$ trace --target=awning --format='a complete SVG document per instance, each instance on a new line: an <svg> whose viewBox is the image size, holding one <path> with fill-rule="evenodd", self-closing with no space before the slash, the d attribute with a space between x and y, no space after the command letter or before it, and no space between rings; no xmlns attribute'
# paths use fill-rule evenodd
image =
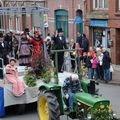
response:
<svg viewBox="0 0 120 120"><path fill-rule="evenodd" d="M108 27L108 20L91 20L90 22L90 26L97 27Z"/></svg>
<svg viewBox="0 0 120 120"><path fill-rule="evenodd" d="M77 24L83 23L83 21L81 17L80 16L76 16L75 20L74 18L74 23Z"/></svg>

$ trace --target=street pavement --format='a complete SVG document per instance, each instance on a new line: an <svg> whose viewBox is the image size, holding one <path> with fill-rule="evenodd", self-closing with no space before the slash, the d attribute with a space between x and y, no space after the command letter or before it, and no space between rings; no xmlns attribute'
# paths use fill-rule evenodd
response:
<svg viewBox="0 0 120 120"><path fill-rule="evenodd" d="M107 84L101 84L97 87L101 90L99 90L100 94L102 94L104 97L105 98L109 100L110 100L111 104L111 106L112 110L116 112L118 117L120 118L120 103L119 105L120 96L119 92L120 90L120 86L113 85ZM5 118L1 118L0 120L39 120L36 109L36 105L34 104L31 106L26 106L28 107L26 111L23 115L16 115L16 114L12 108L7 115L6 114ZM65 116L61 116L61 120L67 120L67 117ZM68 120L73 120L71 119L70 119Z"/></svg>

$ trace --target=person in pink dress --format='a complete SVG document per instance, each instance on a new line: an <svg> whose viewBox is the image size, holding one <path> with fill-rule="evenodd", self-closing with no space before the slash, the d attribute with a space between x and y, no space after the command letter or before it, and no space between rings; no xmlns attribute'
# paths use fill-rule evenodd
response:
<svg viewBox="0 0 120 120"><path fill-rule="evenodd" d="M25 84L23 80L19 80L18 77L18 72L16 64L16 61L13 57L12 59L11 57L10 62L7 66L6 64L6 79L8 83L12 84L12 91L14 96L20 96L24 94L25 92Z"/></svg>

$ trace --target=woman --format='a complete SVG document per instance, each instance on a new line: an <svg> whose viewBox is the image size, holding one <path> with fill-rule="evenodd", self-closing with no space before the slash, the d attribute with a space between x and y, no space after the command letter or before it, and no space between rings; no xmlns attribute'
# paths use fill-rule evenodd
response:
<svg viewBox="0 0 120 120"><path fill-rule="evenodd" d="M71 51L70 53L71 59L72 70L74 73L75 67L75 51ZM70 50L75 49L75 41L72 39L71 38L70 45L70 49L72 49Z"/></svg>
<svg viewBox="0 0 120 120"><path fill-rule="evenodd" d="M25 84L22 80L18 80L18 72L16 64L16 61L13 57L12 59L11 57L10 62L6 67L6 79L11 85L12 83L12 91L14 96L20 96L24 94L25 90Z"/></svg>
<svg viewBox="0 0 120 120"><path fill-rule="evenodd" d="M34 34L34 38L30 40L29 39L29 44L30 42L33 46L32 51L32 61L31 66L32 68L36 68L36 65L40 63L38 62L44 62L43 59L43 40L37 30L36 32L35 30Z"/></svg>
<svg viewBox="0 0 120 120"><path fill-rule="evenodd" d="M22 66L26 66L26 70L29 65L30 67L30 64L31 60L30 62L31 58L31 53L28 41L27 36L24 32L21 36L21 40L19 44L18 51L19 61L19 65Z"/></svg>

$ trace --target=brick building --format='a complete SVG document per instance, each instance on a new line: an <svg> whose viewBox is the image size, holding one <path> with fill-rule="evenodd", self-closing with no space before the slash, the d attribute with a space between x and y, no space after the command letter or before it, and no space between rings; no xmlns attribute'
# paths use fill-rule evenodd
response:
<svg viewBox="0 0 120 120"><path fill-rule="evenodd" d="M78 31L82 33L83 31L83 25L82 23L76 24L75 21L77 19L76 17L77 15L80 19L84 18L84 0L52 0L48 0L48 1L47 5L50 10L49 15L49 31L52 33L59 28L62 28L64 32L66 39L69 40L73 38L75 39L76 37L76 32Z"/></svg>
<svg viewBox="0 0 120 120"><path fill-rule="evenodd" d="M113 42L113 47L111 48L112 52L112 55L111 53L113 60L113 62L117 64L120 64L120 0L110 0L109 5L109 22L110 32L111 38Z"/></svg>
<svg viewBox="0 0 120 120"><path fill-rule="evenodd" d="M93 46L99 46L99 44L109 49L111 53L112 61L112 63L116 64L120 64L120 11L119 13L120 7L120 0L87 0L86 3L86 9L85 24L84 29L85 27L85 32L90 41L92 47ZM112 44L110 48L109 45L111 44Z"/></svg>
<svg viewBox="0 0 120 120"><path fill-rule="evenodd" d="M36 29L34 30L38 29L37 30L41 29L40 26L40 20L41 16L40 14L35 12L35 11L28 8L20 8L20 11L24 11L27 13L21 14L12 13L8 15L1 15L0 18L0 30L3 31L3 30L7 32L8 31L19 32L23 31L27 26L30 29ZM28 5L26 6L30 5L28 6L36 5L44 7L46 6L46 0L0 0L0 6L3 7L18 7ZM28 12L29 10L29 14Z"/></svg>

